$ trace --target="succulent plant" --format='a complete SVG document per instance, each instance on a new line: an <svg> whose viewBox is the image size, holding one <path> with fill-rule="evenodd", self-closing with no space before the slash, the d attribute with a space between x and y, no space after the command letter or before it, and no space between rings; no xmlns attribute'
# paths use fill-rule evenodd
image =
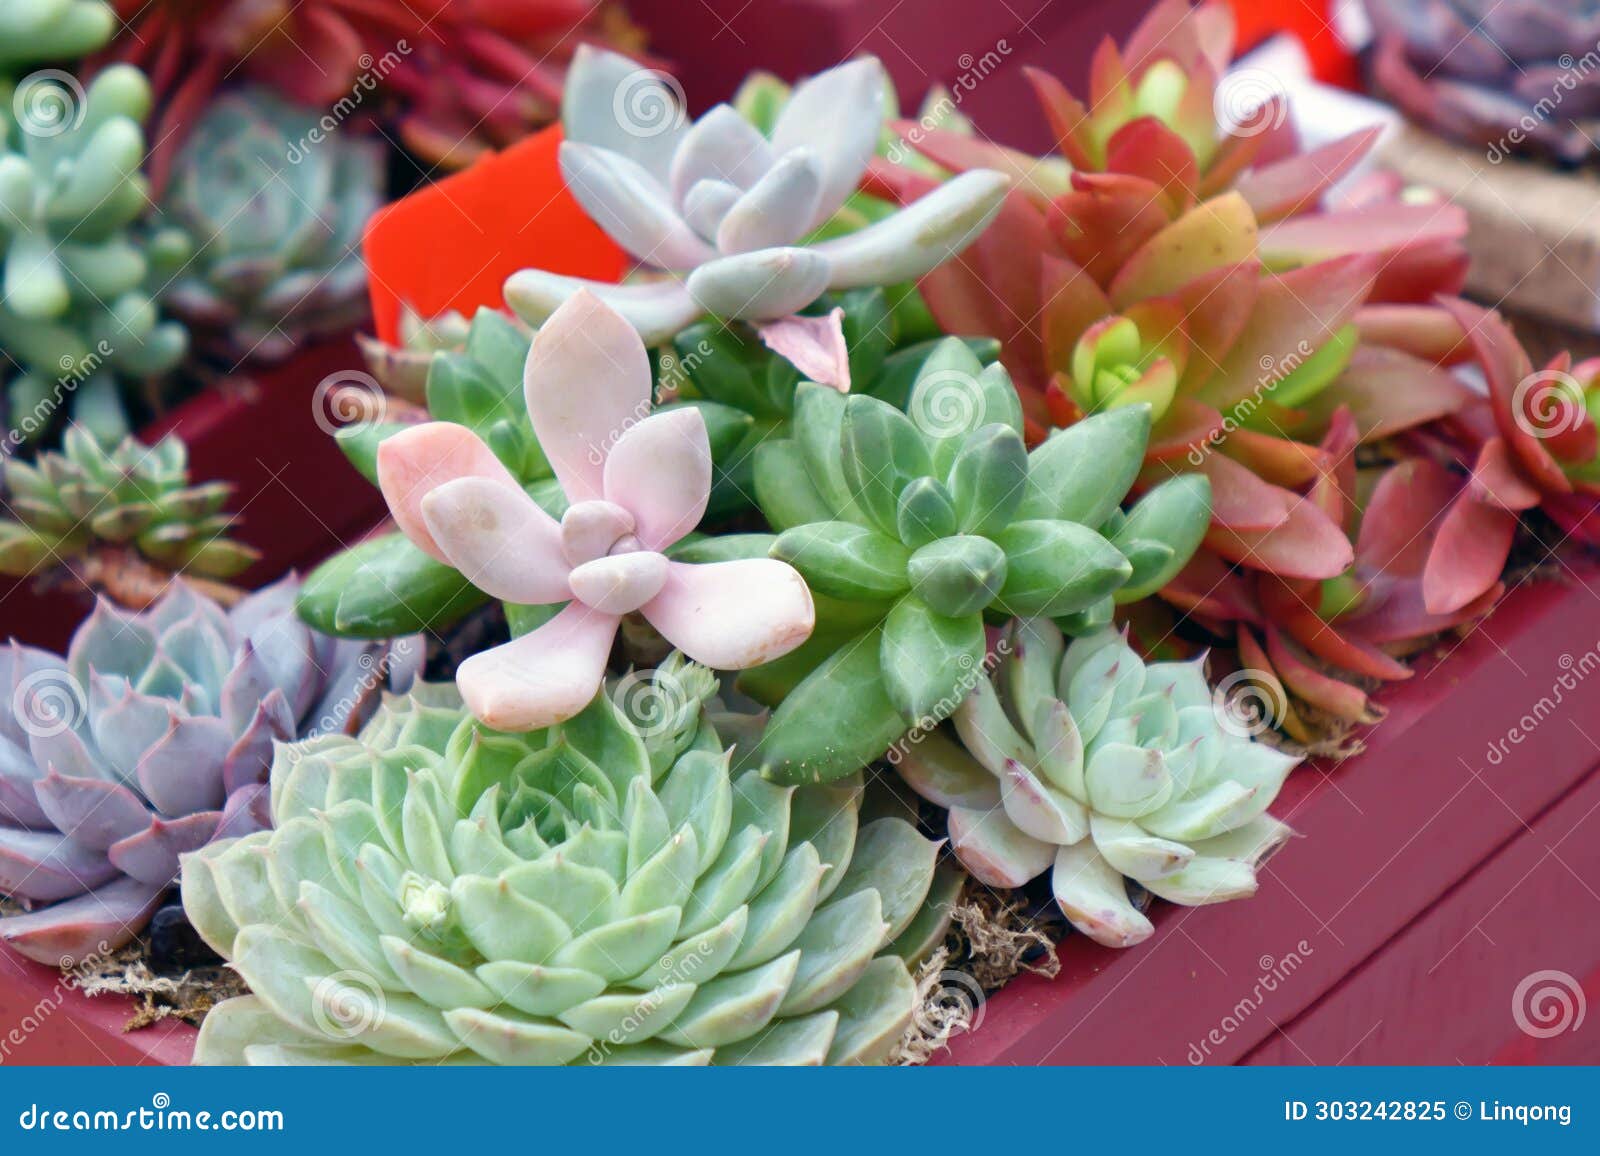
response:
<svg viewBox="0 0 1600 1156"><path fill-rule="evenodd" d="M927 941L915 928L933 879L937 846L898 818L858 824L859 784L791 790L730 770L728 749L700 704L716 689L709 672L671 661L652 681L631 684L652 702L648 713L620 686L560 726L523 735L492 734L470 717L451 688L427 686L388 702L357 739L334 736L279 749L270 780L277 830L213 844L184 860L183 903L196 927L249 983L254 995L222 1003L207 1016L195 1053L198 1063L799 1064L881 1062L908 1025L917 996L900 952Z"/></svg>
<svg viewBox="0 0 1600 1156"><path fill-rule="evenodd" d="M300 600L301 615L317 629L342 636L380 638L427 629L442 630L491 599L453 568L424 552L399 531L380 535L346 550L324 563L305 581ZM523 373L530 347L530 333L512 317L484 308L475 315L461 350L437 350L427 356L424 393L429 417L469 429L490 448L522 487L553 516L563 512L566 500L535 435L524 398ZM737 451L754 419L734 407L703 398L692 403L704 419L715 466ZM338 443L356 467L376 485L378 446L416 423L381 421L341 429ZM399 374L414 374L419 357L402 350L379 355ZM665 371L657 388L669 385Z"/></svg>
<svg viewBox="0 0 1600 1156"><path fill-rule="evenodd" d="M344 643L316 634L294 620L292 577L249 597L228 611L178 581L161 601L142 614L125 614L102 601L76 632L65 658L13 642L3 686L11 709L0 714L0 891L34 910L0 920L0 937L27 957L50 963L117 948L138 934L178 873L179 855L216 839L249 833L270 824L266 785L275 743L337 732L365 720L385 684L404 689L422 662L420 638L385 644Z"/></svg>
<svg viewBox="0 0 1600 1156"><path fill-rule="evenodd" d="M284 358L306 339L344 330L367 316L366 271L359 252L362 231L382 200L383 166L378 142L348 131L313 139L320 119L261 88L227 92L208 108L178 159L160 207L164 224L191 237L194 255L177 273L166 295L166 303L225 357L270 361Z"/></svg>
<svg viewBox="0 0 1600 1156"><path fill-rule="evenodd" d="M904 413L880 400L805 383L796 396L793 437L765 443L756 454L755 485L761 508L778 535L769 552L797 568L820 600L816 636L790 659L751 673L740 685L766 702L782 698L758 753L765 773L786 782L828 780L866 765L914 726L926 729L955 710L985 659L985 614L1071 619L1077 627L1108 619L1115 596L1143 597L1179 571L1199 543L1208 515L1208 485L1202 477L1178 478L1152 490L1124 517L1118 506L1135 479L1150 424L1147 407L1133 405L1100 414L1046 441L1030 454L1023 448L1021 407L1003 366L983 367L961 341L949 338L923 363Z"/></svg>
<svg viewBox="0 0 1600 1156"><path fill-rule="evenodd" d="M1574 60L1600 43L1600 7L1591 0L1570 0L1557 4L1520 0L1364 0L1378 40L1368 75L1376 92L1431 129L1470 144L1489 147L1494 161L1518 152L1546 156L1574 165L1592 157L1600 127L1600 81L1593 66Z"/></svg>
<svg viewBox="0 0 1600 1156"><path fill-rule="evenodd" d="M209 578L230 578L259 557L256 551L224 536L234 519L221 511L233 487L223 481L191 485L184 442L171 434L150 447L130 437L109 451L80 427L68 428L60 451L42 451L31 465L11 456L4 457L0 528L0 574L26 576L67 564L99 547L129 548L164 569Z"/></svg>
<svg viewBox="0 0 1600 1156"><path fill-rule="evenodd" d="M115 14L103 0L11 0L0 14L0 74L44 62L75 60L103 46L109 39L116 25Z"/></svg>
<svg viewBox="0 0 1600 1156"><path fill-rule="evenodd" d="M266 86L318 113L334 108L342 120L353 109L375 116L396 115L399 138L430 164L465 165L487 148L499 148L555 117L566 65L579 40L612 43L629 50L637 47L637 34L613 5L554 0L211 0L113 0L124 29L103 59L133 62L153 74L161 114L151 164L156 189L163 190L173 158L220 85L234 78Z"/></svg>
<svg viewBox="0 0 1600 1156"><path fill-rule="evenodd" d="M703 320L679 332L664 356L661 383L672 385L683 403L707 408L719 427L732 433L737 425L728 419L729 410L749 417L738 427L738 440L723 453L716 453L710 512L728 516L748 510L754 501L753 467L758 447L766 441L791 435L797 388L806 375L787 357L773 349L749 325ZM839 309L852 392L879 398L903 410L918 370L939 345L940 336L923 324L912 296L871 288L824 295L814 308L824 314ZM983 363L992 362L999 352L997 341L976 337L966 342Z"/></svg>
<svg viewBox="0 0 1600 1156"><path fill-rule="evenodd" d="M1077 929L1105 946L1126 947L1146 939L1154 928L1129 898L1125 878L1167 901L1191 906L1249 897L1257 890L1257 867L1291 832L1266 812L1297 759L1255 741L1213 698L1200 662L1146 664L1113 629L1104 629L1066 643L1051 623L1025 619L1010 626L993 681L981 680L953 716L959 744L937 731L899 752L898 771L920 795L947 809L951 849L974 878L993 887L1018 887L1049 870L1056 903Z"/></svg>
<svg viewBox="0 0 1600 1156"><path fill-rule="evenodd" d="M1467 395L1420 347L1443 320L1431 301L1458 288L1465 271L1464 214L1449 205L1410 202L1375 184L1331 201L1328 192L1371 148L1377 133L1364 131L1309 152L1300 152L1281 100L1270 101L1239 126L1224 127L1217 111L1230 103L1218 80L1233 47L1227 6L1166 0L1152 10L1121 52L1108 39L1096 53L1087 105L1045 73L1029 72L1071 172L1046 168L1017 181L995 223L962 259L932 272L918 287L945 329L999 336L1035 430L1069 424L1140 382L1155 410L1146 480L1199 470L1212 482L1214 526L1206 545L1230 563L1294 577L1335 578L1351 564L1351 543L1304 496L1320 465L1316 447L1335 408L1349 406L1368 441L1454 411ZM955 132L918 132L915 147L953 170L985 163L1016 172L1015 154ZM934 179L902 167L890 180L903 198L923 191ZM1374 302L1386 304L1383 327L1366 324ZM1406 388L1376 388L1386 378Z"/></svg>
<svg viewBox="0 0 1600 1156"><path fill-rule="evenodd" d="M150 107L150 87L137 69L122 67L104 71L85 92L52 72L33 74L15 86L0 79L0 259L5 289L0 308L0 342L21 372L8 383L12 429L19 442L33 439L68 402L78 418L109 439L129 432L116 393L116 372L150 378L170 370L187 350L183 327L161 319L150 289L153 259L172 238L148 238L136 228L149 203L140 167L145 147L141 125Z"/></svg>
<svg viewBox="0 0 1600 1156"><path fill-rule="evenodd" d="M532 340L525 376L525 401L537 443L554 472L566 506L558 519L534 501L487 443L468 428L443 421L414 426L382 442L376 459L380 484L394 520L414 545L495 598L524 606L561 607L548 621L506 645L470 657L457 672L457 684L475 717L496 729L521 731L549 726L575 715L596 695L621 617L637 612L685 655L718 669L742 669L777 658L803 642L814 624L811 596L797 573L782 561L753 557L698 565L672 560L664 553L697 526L709 501L712 461L705 419L695 407L652 413L652 384L645 348L628 321L588 293L579 293L553 315Z"/></svg>
<svg viewBox="0 0 1600 1156"><path fill-rule="evenodd" d="M892 284L913 279L960 251L983 229L999 206L1008 179L995 172L974 172L947 183L914 205L845 236L808 244L806 238L829 219L859 183L878 142L885 77L879 62L867 57L824 72L796 88L767 137L728 105L719 105L687 127L673 84L625 57L585 47L576 53L565 92L561 165L569 187L586 211L619 245L648 266L672 273L668 278L621 286L597 284L536 269L519 271L506 282L506 300L525 320L538 325L575 292L587 288L627 317L649 345L659 344L704 315L766 323L798 313L827 290Z"/></svg>
<svg viewBox="0 0 1600 1156"><path fill-rule="evenodd" d="M428 373L435 353L460 353L466 350L473 321L453 309L433 318L425 318L408 305L402 307L398 327L398 341L392 345L361 332L356 335L369 371L387 394L415 404L425 404ZM486 316L499 316L494 311L484 310Z"/></svg>

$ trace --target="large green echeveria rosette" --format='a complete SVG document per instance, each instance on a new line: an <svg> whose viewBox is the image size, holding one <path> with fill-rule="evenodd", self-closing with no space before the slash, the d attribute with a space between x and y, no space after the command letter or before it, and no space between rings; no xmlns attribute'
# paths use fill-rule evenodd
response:
<svg viewBox="0 0 1600 1156"><path fill-rule="evenodd" d="M742 676L742 689L778 706L758 756L765 773L784 782L828 780L864 767L912 728L928 729L952 713L983 675L987 621L1016 616L1054 618L1079 631L1109 621L1116 599L1157 589L1182 567L1199 544L1209 513L1209 490L1203 478L1180 478L1153 488L1125 513L1120 505L1136 478L1150 427L1148 408L1135 405L1100 414L1026 451L1019 400L1002 365L984 366L960 340L946 339L921 366L903 412L880 400L803 383L796 395L791 437L764 442L755 455L754 482L760 507L778 534L770 553L799 569L816 597L818 622L811 641L783 660Z"/></svg>
<svg viewBox="0 0 1600 1156"><path fill-rule="evenodd" d="M564 725L515 736L488 731L466 714L453 688L432 686L390 700L358 738L332 737L280 749L270 780L275 830L215 845L184 860L184 903L194 925L246 980L254 993L216 1007L202 1027L195 1058L201 1063L441 1063L553 1064L864 1063L883 1061L909 1024L917 995L905 961L940 933L925 916L938 847L898 818L859 823L860 783L795 790L730 770L731 752L704 704L717 687L709 672L673 658L651 680L623 679ZM747 730L750 719L732 718L725 734Z"/></svg>

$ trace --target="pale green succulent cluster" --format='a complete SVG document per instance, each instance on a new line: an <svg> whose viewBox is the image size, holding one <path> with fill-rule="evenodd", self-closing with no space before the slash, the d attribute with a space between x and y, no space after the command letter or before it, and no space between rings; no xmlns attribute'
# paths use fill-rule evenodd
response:
<svg viewBox="0 0 1600 1156"><path fill-rule="evenodd" d="M1013 622L997 650L1003 655L991 679L981 681L952 717L960 744L937 732L895 754L893 759L906 782L923 797L947 809L951 849L974 878L993 887L1018 887L1049 870L1057 903L1077 929L1108 946L1127 947L1150 936L1153 925L1129 898L1125 878L1167 901L1194 906L1253 896L1259 864L1290 836L1289 827L1265 812L1299 759L1256 741L1207 686L1202 660L1146 664L1116 631L1106 628L1066 644L1060 631L1044 620Z"/></svg>
<svg viewBox="0 0 1600 1156"><path fill-rule="evenodd" d="M103 46L110 38L117 25L116 15L104 0L8 0L0 9L0 73L13 73L40 63L75 60Z"/></svg>
<svg viewBox="0 0 1600 1156"><path fill-rule="evenodd" d="M168 303L213 349L227 357L280 360L309 338L343 331L367 317L366 270L358 249L366 222L381 204L384 173L379 143L352 130L323 135L315 112L296 107L264 88L227 92L211 104L179 156L160 210L165 223L190 238L195 256L179 270L167 296Z"/></svg>
<svg viewBox="0 0 1600 1156"><path fill-rule="evenodd" d="M191 484L185 443L171 435L149 447L130 437L114 447L105 448L79 425L66 430L61 451L41 452L32 464L7 456L2 467L4 516L0 516L0 574L26 576L64 564L100 546L129 548L165 569L211 578L232 578L259 557L255 550L225 536L234 518L222 509L233 487L225 481Z"/></svg>
<svg viewBox="0 0 1600 1156"><path fill-rule="evenodd" d="M138 226L148 206L148 185L140 169L146 151L142 125L151 108L151 88L142 73L126 65L107 68L84 91L66 73L38 72L16 81L0 79L0 247L3 251L4 290L0 312L0 342L16 371L10 383L11 423L19 441L37 437L57 411L68 409L106 441L124 435L128 428L116 390L117 374L146 379L171 371L188 349L184 327L162 319L153 294L158 269L183 258L185 243L172 235L147 237Z"/></svg>
<svg viewBox="0 0 1600 1156"><path fill-rule="evenodd" d="M910 1021L917 993L903 958L941 934L927 903L938 847L898 818L859 824L860 784L794 790L730 771L730 753L702 704L717 686L709 672L673 659L648 682L626 679L565 724L517 736L489 731L467 715L453 687L429 686L389 701L358 738L331 736L280 749L270 777L275 830L214 844L184 861L184 905L195 926L247 981L255 994L223 1003L204 1022L195 1057L199 1063L866 1063L883 1061Z"/></svg>

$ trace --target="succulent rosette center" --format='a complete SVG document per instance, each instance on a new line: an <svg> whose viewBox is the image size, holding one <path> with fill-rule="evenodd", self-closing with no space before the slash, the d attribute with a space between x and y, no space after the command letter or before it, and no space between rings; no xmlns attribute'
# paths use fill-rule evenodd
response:
<svg viewBox="0 0 1600 1156"><path fill-rule="evenodd" d="M1148 304L1131 308L1127 314L1105 318L1091 325L1078 340L1072 354L1066 391L1083 414L1130 404L1147 404L1154 420L1159 421L1170 408L1188 360L1189 344L1180 310L1162 305Z"/></svg>

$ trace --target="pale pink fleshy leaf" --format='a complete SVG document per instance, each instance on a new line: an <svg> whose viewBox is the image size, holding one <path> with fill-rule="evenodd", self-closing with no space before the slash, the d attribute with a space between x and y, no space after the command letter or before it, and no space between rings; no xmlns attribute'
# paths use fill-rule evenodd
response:
<svg viewBox="0 0 1600 1156"><path fill-rule="evenodd" d="M810 634L816 617L811 595L799 573L786 563L772 559L747 559L703 564L670 563L666 584L660 594L642 607L643 616L673 645L693 660L718 670L744 669L778 658L801 644Z"/></svg>
<svg viewBox="0 0 1600 1156"><path fill-rule="evenodd" d="M439 562L450 563L428 529L421 511L422 499L445 482L468 477L484 478L515 487L517 482L484 441L466 427L452 423L431 422L399 432L383 442L377 452L377 467L380 489L398 526L414 544Z"/></svg>
<svg viewBox="0 0 1600 1156"><path fill-rule="evenodd" d="M422 502L422 512L427 528L451 564L478 588L500 600L541 606L570 598L567 579L570 569L563 551L560 525L519 487L481 478L459 478L433 490Z"/></svg>
<svg viewBox="0 0 1600 1156"><path fill-rule="evenodd" d="M457 685L470 711L485 725L505 732L521 732L547 727L573 717L592 701L601 685L619 618L574 601L548 622L523 637L467 658L457 671Z"/></svg>
<svg viewBox="0 0 1600 1156"><path fill-rule="evenodd" d="M848 393L851 385L847 346L842 330L843 309L837 307L823 316L792 315L757 325L757 329L763 343L774 352L788 360L811 381L830 386L842 393Z"/></svg>
<svg viewBox="0 0 1600 1156"><path fill-rule="evenodd" d="M625 614L637 610L660 592L666 580L669 563L665 556L653 551L633 551L592 560L575 568L570 575L571 593L585 604L604 613Z"/></svg>
<svg viewBox="0 0 1600 1156"><path fill-rule="evenodd" d="M627 431L616 444L604 465L604 487L606 499L629 512L634 519L636 535L646 550L662 551L692 531L705 513L712 480L712 460L704 417L698 409L688 407L657 412Z"/></svg>
<svg viewBox="0 0 1600 1156"><path fill-rule="evenodd" d="M570 503L603 498L603 466L608 453L628 428L644 419L651 412L651 376L645 347L633 325L585 289L572 296L542 325L532 342L523 377L526 401L535 434Z"/></svg>

